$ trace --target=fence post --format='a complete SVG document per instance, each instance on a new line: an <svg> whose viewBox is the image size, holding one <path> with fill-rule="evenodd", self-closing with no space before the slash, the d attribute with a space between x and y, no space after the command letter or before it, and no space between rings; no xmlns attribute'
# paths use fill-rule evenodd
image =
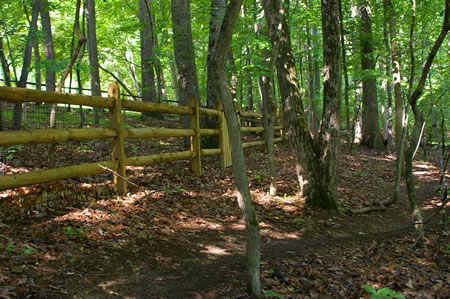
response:
<svg viewBox="0 0 450 299"><path fill-rule="evenodd" d="M117 172L118 175L113 174L113 181L117 192L121 195L126 194L127 190L126 181L118 176L126 178L125 152L124 151L124 137L122 125L122 111L120 97L119 98L120 92L118 84L114 82L109 85L108 90L108 96L114 99L114 107L110 109L109 113L110 125L110 129L114 129L117 133L117 137L112 140L112 160L115 160L119 162Z"/></svg>
<svg viewBox="0 0 450 299"><path fill-rule="evenodd" d="M191 146L191 151L195 151L195 156L192 160L192 169L196 174L201 175L201 158L200 135L200 131L199 112L198 101L196 97L190 97L189 102L189 108L191 109L191 113L189 117L189 128L194 131L194 136L191 136L190 140Z"/></svg>
<svg viewBox="0 0 450 299"><path fill-rule="evenodd" d="M218 129L220 130L219 141L219 148L221 149L220 160L220 165L223 169L232 165L231 155L231 151L229 143L229 139L226 121L222 106L222 101L217 101L216 108L219 113L218 115L217 122Z"/></svg>

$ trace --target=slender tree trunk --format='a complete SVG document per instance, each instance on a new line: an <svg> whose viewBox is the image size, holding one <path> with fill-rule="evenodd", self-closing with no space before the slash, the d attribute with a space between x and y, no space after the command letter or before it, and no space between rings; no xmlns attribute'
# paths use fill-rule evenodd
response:
<svg viewBox="0 0 450 299"><path fill-rule="evenodd" d="M22 88L26 88L27 80L29 72L29 68L31 63L32 53L32 49L34 42L36 38L37 22L39 14L40 4L40 0L34 0L32 8L32 15L26 43L23 56L23 62L21 74L18 85L18 87ZM13 123L16 130L20 130L22 119L22 103L15 103L14 108Z"/></svg>
<svg viewBox="0 0 450 299"><path fill-rule="evenodd" d="M392 67L392 79L394 87L395 118L394 132L395 134L395 143L397 154L399 153L400 143L402 132L402 127L404 111L404 101L402 96L401 83L400 53L400 49L399 42L397 36L397 30L396 26L397 18L396 19L394 8L391 0L383 0L383 4L385 16L385 18L389 25L389 33L391 53Z"/></svg>
<svg viewBox="0 0 450 299"><path fill-rule="evenodd" d="M315 78L314 81L315 87L314 85L315 92L314 97L320 101L321 91L321 74L319 66L319 57L317 39L319 38L316 26L312 26L311 30L312 36L312 48L313 60L314 74ZM316 112L317 117L315 121L318 123L318 118L320 118L319 114L320 113ZM316 111L317 111L316 105L315 107ZM317 123L317 127L319 126Z"/></svg>
<svg viewBox="0 0 450 299"><path fill-rule="evenodd" d="M231 71L231 79L230 77L231 85L231 92L233 103L238 103L238 74L237 74L235 62L232 49L229 49L228 54L228 61ZM240 103L242 103L242 87L241 90L241 99Z"/></svg>
<svg viewBox="0 0 450 299"><path fill-rule="evenodd" d="M9 87L11 86L11 80L9 68L5 53L4 54L3 43L3 39L0 35L0 60L4 77L4 84ZM0 101L0 131L2 131L6 128L4 126L3 113L3 103L4 102Z"/></svg>
<svg viewBox="0 0 450 299"><path fill-rule="evenodd" d="M163 101L167 102L167 97L165 83L164 79L163 70L159 57L154 57L155 68L157 83L158 93L157 97L158 101L158 103L162 103ZM158 40L157 35L155 32L155 18L153 14L150 19L151 23L150 24L152 28L153 47L156 49L158 48Z"/></svg>
<svg viewBox="0 0 450 299"><path fill-rule="evenodd" d="M134 86L135 94L139 94L140 92L141 87L138 78L137 80L136 70L134 62L133 54L131 50L132 49L127 49L126 53L125 54L125 58L127 62L127 68L131 76Z"/></svg>
<svg viewBox="0 0 450 299"><path fill-rule="evenodd" d="M18 77L17 73L16 66L15 58L13 54L8 36L5 36L5 38L8 50L9 56L11 62L12 72L13 70L12 74L14 75L14 81L16 86L18 86Z"/></svg>
<svg viewBox="0 0 450 299"><path fill-rule="evenodd" d="M247 105L248 111L254 111L253 94L253 86L252 77L250 69L245 70L246 86L246 91L247 91L246 95ZM250 66L251 64L250 51L250 47L248 44L244 46L245 64L246 66ZM247 14L245 5L243 5L241 9L242 14L242 18L243 17Z"/></svg>
<svg viewBox="0 0 450 299"><path fill-rule="evenodd" d="M140 33L141 64L141 82L142 92L141 90L142 101L147 102L157 102L157 93L155 81L154 68L155 63L154 62L153 51L154 47L153 42L154 41L153 34L153 29L151 19L152 15L149 0L139 0L139 20L142 25ZM153 113L143 112L142 117L156 117L157 115ZM188 104L187 100L184 105Z"/></svg>
<svg viewBox="0 0 450 299"><path fill-rule="evenodd" d="M423 68L421 74L418 84L408 98L409 103L415 119L414 126L414 130L409 143L409 147L405 155L405 174L410 205L413 211L413 217L415 221L416 229L418 234L416 242L418 246L425 246L423 223L420 211L417 205L415 190L415 182L412 170L412 164L417 145L419 144L424 125L425 125L423 115L418 106L417 103L423 91L427 77L434 59L447 34L450 29L450 0L444 0L445 9L444 20L441 31L432 48L427 58ZM410 42L411 54L415 53L412 47L415 18L413 14L413 19L411 27L411 35ZM413 80L410 80L410 89L412 89ZM415 1L413 1L413 7L415 12ZM412 67L411 74L415 71Z"/></svg>
<svg viewBox="0 0 450 299"><path fill-rule="evenodd" d="M180 101L179 86L178 88L177 74L176 65L173 59L173 57L169 62L171 74L172 84L174 91L174 93L175 101L179 104L177 105L181 105Z"/></svg>
<svg viewBox="0 0 450 299"><path fill-rule="evenodd" d="M387 83L385 78L381 77L380 82L381 86L380 87L380 95L381 107L382 123L384 140L386 145L387 145L387 141L389 137L388 124L388 120L387 99L387 87L388 83ZM379 69L383 69L383 65L380 59L379 64Z"/></svg>
<svg viewBox="0 0 450 299"><path fill-rule="evenodd" d="M84 43L82 47L81 52L78 58L76 65L77 84L78 86L78 94L83 94L83 88L81 76L81 70L80 66L85 54L86 50L86 43ZM83 4L82 23L81 28L83 37L84 36L86 36L86 21L85 23L86 18L85 1ZM85 124L85 119L84 110L81 104L79 107L80 121L79 128L83 128ZM74 29L74 35L75 33L76 29L75 31Z"/></svg>
<svg viewBox="0 0 450 299"><path fill-rule="evenodd" d="M383 33L385 48L387 53L386 58L386 75L387 81L386 79L387 102L387 133L387 151L390 153L392 144L392 89L391 60L391 49L389 41L389 33L388 26L387 11L388 10L384 9Z"/></svg>
<svg viewBox="0 0 450 299"><path fill-rule="evenodd" d="M270 180L269 192L270 196L276 196L277 190L277 176L274 155L274 128L277 111L277 106L275 98L275 90L273 76L271 76L275 71L275 66L271 63L275 61L275 57L271 57L271 53L267 51L263 51L262 53L264 61L263 62L266 68L264 73L260 76L259 81L263 105L264 127L264 133L267 156L268 171ZM257 35L267 34L260 28L262 27L259 23L256 27L258 28ZM260 18L264 18L264 11L262 11Z"/></svg>
<svg viewBox="0 0 450 299"><path fill-rule="evenodd" d="M75 24L74 29L76 31L78 38L78 42L75 50L68 64L63 72L62 72L60 80L55 89L57 92L61 92L62 88L67 77L72 70L73 66L76 62L80 52L83 46L86 42L86 38L82 35L80 29L79 20L81 4L81 0L78 0L76 4L75 20ZM55 158L55 144L49 144L49 156L48 154L49 162L49 167L53 169L56 165ZM51 127L56 127L56 105L52 105L50 120Z"/></svg>
<svg viewBox="0 0 450 299"><path fill-rule="evenodd" d="M94 96L101 96L101 89L99 71L99 66L97 46L96 26L95 4L94 0L86 0L86 7L87 31L87 36L88 54L90 67L91 85L91 94ZM94 124L97 128L99 125L99 108L94 108Z"/></svg>
<svg viewBox="0 0 450 299"><path fill-rule="evenodd" d="M248 291L251 297L258 297L261 293L260 270L260 233L258 220L250 195L246 173L245 161L241 142L239 125L232 100L228 80L225 63L228 49L231 43L233 27L238 16L242 0L231 0L226 10L212 62L213 66L213 73L219 88L219 95L223 102L224 111L227 121L227 126L230 138L230 142L232 157L234 179L237 191L238 202L243 214L245 223L247 240L246 244L247 268L247 277Z"/></svg>
<svg viewBox="0 0 450 299"><path fill-rule="evenodd" d="M34 54L35 74L35 78L36 84L35 89L37 90L41 90L42 88L42 78L40 68L40 55L39 44L38 40L36 40L33 46L34 50Z"/></svg>
<svg viewBox="0 0 450 299"><path fill-rule="evenodd" d="M307 22L306 26L307 34L307 40L306 45L307 49L308 75L308 93L310 100L310 121L313 134L316 138L318 135L319 126L318 122L317 111L315 97L316 97L315 92L316 90L315 85L315 81L316 77L313 71L314 66L313 61L312 47L311 42L309 25Z"/></svg>
<svg viewBox="0 0 450 299"><path fill-rule="evenodd" d="M212 59L214 54L217 41L219 35L220 29L225 12L226 8L226 0L211 0L210 18L209 27L209 39L208 43L207 66L207 94L206 105L208 108L215 109L216 103L219 99L217 92L218 92L217 83L213 75L212 64ZM204 117L204 123L205 121L204 127L209 128L216 128L216 121L215 117Z"/></svg>
<svg viewBox="0 0 450 299"><path fill-rule="evenodd" d="M345 107L346 117L347 145L350 145L351 141L351 137L350 116L349 92L349 82L347 66L346 57L345 39L344 38L345 35L343 23L342 4L342 0L339 0L339 7L340 29L340 36L342 56L342 63L344 78L344 91Z"/></svg>

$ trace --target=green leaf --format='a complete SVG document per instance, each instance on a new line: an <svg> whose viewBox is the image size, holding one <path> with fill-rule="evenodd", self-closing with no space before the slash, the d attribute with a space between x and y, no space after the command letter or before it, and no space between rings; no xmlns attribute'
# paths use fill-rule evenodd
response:
<svg viewBox="0 0 450 299"><path fill-rule="evenodd" d="M270 270L267 270L268 275L269 274L273 274L275 271L272 269L268 269Z"/></svg>
<svg viewBox="0 0 450 299"><path fill-rule="evenodd" d="M396 292L395 291L388 288L381 288L383 289L379 289L377 293L385 296L392 296L396 294Z"/></svg>
<svg viewBox="0 0 450 299"><path fill-rule="evenodd" d="M372 286L368 285L362 285L362 288L366 291L372 294L376 294L377 293L375 289Z"/></svg>
<svg viewBox="0 0 450 299"><path fill-rule="evenodd" d="M28 255L32 253L32 252L36 250L33 248L27 248L23 250L24 253Z"/></svg>
<svg viewBox="0 0 450 299"><path fill-rule="evenodd" d="M281 298L283 297L279 294L271 290L268 291L260 295L259 298L268 297L272 297Z"/></svg>

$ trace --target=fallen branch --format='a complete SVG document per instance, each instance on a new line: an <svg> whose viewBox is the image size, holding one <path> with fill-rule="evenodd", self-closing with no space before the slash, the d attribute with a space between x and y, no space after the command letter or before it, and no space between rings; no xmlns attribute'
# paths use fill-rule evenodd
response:
<svg viewBox="0 0 450 299"><path fill-rule="evenodd" d="M386 211L388 206L394 203L394 197L390 199L385 201L376 202L371 206L369 206L357 209L345 208L340 208L339 210L344 213L353 215L371 213L369 212L378 211Z"/></svg>
<svg viewBox="0 0 450 299"><path fill-rule="evenodd" d="M100 167L108 171L117 176L129 184L133 185L139 188L145 195L137 199L133 204L135 205L140 202L142 201L157 191L155 190L148 192L139 185L136 184L130 181L124 177L120 175L115 171L109 168L99 164L96 164Z"/></svg>
<svg viewBox="0 0 450 299"><path fill-rule="evenodd" d="M146 191L140 186L130 181L124 177L119 174L115 171L109 168L99 164L96 165L106 170L117 176L126 182L139 188L142 192L146 193Z"/></svg>

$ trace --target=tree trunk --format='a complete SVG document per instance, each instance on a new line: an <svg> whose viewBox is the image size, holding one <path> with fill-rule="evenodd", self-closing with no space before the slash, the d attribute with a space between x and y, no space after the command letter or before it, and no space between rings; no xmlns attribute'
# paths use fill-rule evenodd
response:
<svg viewBox="0 0 450 299"><path fill-rule="evenodd" d="M141 24L140 39L141 61L141 84L142 92L141 90L142 101L147 102L157 102L157 94L155 81L153 51L154 46L153 30L151 19L151 7L148 0L139 0L138 4L139 8L139 19ZM141 115L144 117L156 117L154 113L145 112ZM183 105L188 105L187 100Z"/></svg>
<svg viewBox="0 0 450 299"><path fill-rule="evenodd" d="M219 34L226 7L226 0L211 0L210 20L209 25L209 40L208 44L207 65L207 107L213 109L216 107L216 101L219 100L217 93L217 82L214 81L214 77L212 74L212 60L215 50L215 48ZM215 120L208 121L211 126L215 126Z"/></svg>
<svg viewBox="0 0 450 299"><path fill-rule="evenodd" d="M81 34L79 22L80 10L81 4L81 0L77 0L76 7L74 27L74 31L76 32L76 36L78 36L78 42L75 50L71 58L64 71L62 72L60 80L55 89L57 92L61 92L62 88L67 77L68 76L77 60L79 54L83 46L86 42L86 38ZM55 152L55 144L53 143L49 145L49 154L48 152L49 166L50 168L54 168L56 166L54 154ZM56 110L55 112L56 105L52 105L51 113L50 118L50 123L51 127L56 127Z"/></svg>
<svg viewBox="0 0 450 299"><path fill-rule="evenodd" d="M385 48L387 53L386 58L386 77L387 105L387 112L386 110L387 118L387 147L387 151L390 152L392 144L392 89L391 66L391 49L389 41L389 33L388 26L387 11L388 10L384 9L383 33Z"/></svg>
<svg viewBox="0 0 450 299"><path fill-rule="evenodd" d="M335 136L331 136L331 139L315 143L307 126L298 81L294 58L292 53L289 30L285 17L285 10L279 0L264 0L263 3L265 14L269 29L269 33L272 44L277 50L276 61L277 75L287 133L291 144L295 152L296 158L296 169L302 196L306 196L308 204L317 205L326 208L333 209L337 209L337 203L335 198L334 185L327 182L323 186L323 171L326 167L329 171L327 160L335 158L334 153L326 153L324 157L318 150L323 145L329 142L333 143ZM335 123L329 124L323 129L330 129L329 134L334 134L335 127L340 125ZM335 67L341 67L328 65L325 70L329 76L334 74ZM330 112L324 113L323 117L336 121L336 117ZM331 109L336 106L331 99L327 99L325 103ZM335 88L333 78L329 82L333 87L330 92L336 94L336 91L331 92ZM321 136L327 136L326 131L318 135ZM339 57L339 51L335 56ZM336 48L339 50L339 44ZM334 47L331 51L334 53Z"/></svg>
<svg viewBox="0 0 450 299"><path fill-rule="evenodd" d="M344 90L345 108L346 116L347 146L352 142L351 137L350 116L349 92L349 82L347 66L346 57L345 39L344 38L345 34L343 25L342 2L343 1L339 0L339 7L340 29L340 37L341 45L342 59L342 63L344 78L344 83L345 85Z"/></svg>
<svg viewBox="0 0 450 299"><path fill-rule="evenodd" d="M414 130L410 140L408 149L405 155L405 175L407 184L408 196L414 219L417 232L417 237L416 244L419 246L424 246L425 244L422 218L417 203L415 191L415 180L413 174L412 164L417 145L419 144L424 125L424 119L422 113L417 105L417 103L423 91L427 77L434 59L447 34L450 29L450 0L445 0L445 9L444 20L441 32L435 42L432 49L429 54L422 70L418 85L412 92L408 98L409 103L415 119L414 126ZM410 43L413 44L414 20L415 18L413 13L413 19L411 27L411 38ZM410 91L412 88L413 80L410 80ZM413 59L413 49L411 46L411 54ZM411 69L411 75L414 71L414 68ZM415 2L413 2L414 9L415 11Z"/></svg>
<svg viewBox="0 0 450 299"><path fill-rule="evenodd" d="M231 71L231 79L230 77L231 85L231 92L233 103L238 103L238 74L237 74L235 62L233 52L231 48L228 51L228 59L229 67ZM242 95L242 85L241 87L241 97ZM242 97L240 102L241 104L242 102Z"/></svg>
<svg viewBox="0 0 450 299"><path fill-rule="evenodd" d="M270 183L269 192L270 196L276 196L277 190L277 176L274 155L274 128L277 111L277 106L275 96L275 90L273 76L269 75L274 73L276 67L270 62L276 62L271 56L269 51L264 51L260 54L263 56L263 62L266 68L261 76L260 75L259 81L263 105L264 127L264 133L267 156L268 174L269 172ZM256 27L258 28L257 35L267 34L262 29L259 23ZM260 18L264 18L263 14ZM261 14L265 13L263 10Z"/></svg>
<svg viewBox="0 0 450 299"><path fill-rule="evenodd" d="M18 87L22 88L26 88L27 80L29 72L29 68L31 63L32 53L32 48L36 38L37 22L39 14L40 4L40 0L34 0L32 8L32 15L26 43L23 56L23 62L21 74L18 85ZM22 103L15 103L14 108L13 123L16 130L20 130L22 119Z"/></svg>
<svg viewBox="0 0 450 299"><path fill-rule="evenodd" d="M172 0L171 3L172 14L173 34L174 52L178 73L178 85L181 105L187 106L190 97L196 97L200 103L200 97L198 85L197 74L195 59L195 52L192 37L190 13L190 0ZM182 128L189 128L189 121L188 117L182 117ZM189 146L188 138L185 138L185 147Z"/></svg>
<svg viewBox="0 0 450 299"><path fill-rule="evenodd" d="M35 79L36 83L35 88L37 90L41 90L42 88L42 78L40 68L40 55L39 44L38 40L36 40L33 46L34 50L34 54L35 74Z"/></svg>
<svg viewBox="0 0 450 299"><path fill-rule="evenodd" d="M307 34L307 41L306 45L307 49L307 53L308 75L308 93L310 100L310 122L313 134L313 136L317 137L319 128L317 113L316 103L315 98L315 90L316 92L315 83L316 78L313 70L314 68L312 48L309 25L307 22L306 26Z"/></svg>
<svg viewBox="0 0 450 299"><path fill-rule="evenodd" d="M169 63L170 67L171 74L172 84L174 90L174 94L175 100L179 106L180 104L180 98L178 85L177 76L177 72L175 63L172 58Z"/></svg>
<svg viewBox="0 0 450 299"><path fill-rule="evenodd" d="M337 199L339 157L340 155L340 126L341 104L341 72L339 24L339 0L322 0L322 17L323 39L323 50L324 64L323 75L324 81L323 86L323 112L320 132L319 149L322 165L322 170L314 177L322 179L322 183L315 186L326 187L326 191L329 201Z"/></svg>
<svg viewBox="0 0 450 299"><path fill-rule="evenodd" d="M212 62L214 75L219 88L219 95L223 102L224 111L227 121L227 126L230 138L230 143L232 155L233 171L234 179L237 191L238 202L243 214L245 222L247 242L246 247L248 283L248 291L251 297L258 297L261 293L260 270L260 234L258 220L251 198L248 186L245 163L241 141L239 126L231 96L225 62L231 42L234 24L238 16L242 0L231 0L226 10Z"/></svg>
<svg viewBox="0 0 450 299"><path fill-rule="evenodd" d="M377 92L374 55L371 17L369 3L358 1L358 11L361 22L360 34L361 56L361 63L363 74L362 119L362 144L372 148L380 150L384 148L383 138L381 136L379 125Z"/></svg>
<svg viewBox="0 0 450 299"><path fill-rule="evenodd" d="M163 70L159 57L154 57L155 69L157 81L157 86L158 92L157 99L158 103L167 102L167 97L165 84ZM157 49L158 47L158 39L154 29L155 27L155 17L152 15L150 19L152 29L153 47Z"/></svg>
<svg viewBox="0 0 450 299"><path fill-rule="evenodd" d="M4 77L4 82L6 86L10 87L11 85L11 80L9 68L8 63L6 57L4 53L3 44L3 40L1 36L0 37L0 60ZM4 102L0 101L0 131L2 131L6 128L4 128L3 111L3 103Z"/></svg>
<svg viewBox="0 0 450 299"><path fill-rule="evenodd" d="M127 68L131 76L131 78L133 82L135 94L139 94L140 92L141 87L139 82L137 78L135 65L134 63L133 52L130 50L132 49L127 49L125 55L125 59L127 62Z"/></svg>
<svg viewBox="0 0 450 299"><path fill-rule="evenodd" d="M42 0L41 11L40 11L42 27L45 33L44 40L44 49L46 61L46 73L45 77L46 85L46 91L55 91L56 83L56 74L54 69L55 57L51 25L49 11L48 0Z"/></svg>
<svg viewBox="0 0 450 299"><path fill-rule="evenodd" d="M395 132L395 143L397 154L399 153L400 143L402 132L402 121L404 113L404 101L402 96L401 83L400 52L399 46L399 42L397 36L396 22L396 18L394 8L391 0L383 0L383 5L385 16L385 18L389 25L389 32L391 53L392 67L392 77L394 88L395 117L394 134Z"/></svg>
<svg viewBox="0 0 450 299"><path fill-rule="evenodd" d="M95 4L94 0L86 0L86 6L87 30L87 36L88 54L90 67L91 85L91 94L94 96L101 96L101 89L99 73L99 67L97 46L96 29L96 25ZM94 123L95 127L99 126L99 108L94 108Z"/></svg>

